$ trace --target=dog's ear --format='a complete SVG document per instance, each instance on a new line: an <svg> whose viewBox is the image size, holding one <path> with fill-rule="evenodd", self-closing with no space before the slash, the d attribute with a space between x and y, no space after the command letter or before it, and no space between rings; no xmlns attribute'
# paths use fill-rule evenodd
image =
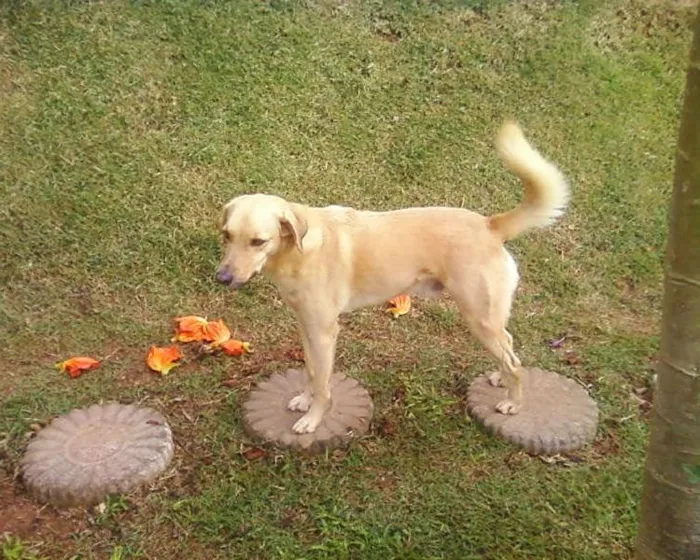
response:
<svg viewBox="0 0 700 560"><path fill-rule="evenodd" d="M304 214L303 206L295 204L289 204L280 219L281 236L293 236L295 244L300 253L303 253L303 240L308 230L308 224Z"/></svg>
<svg viewBox="0 0 700 560"><path fill-rule="evenodd" d="M220 226L223 228L226 224L234 205L235 201L232 200L224 205L223 210L221 216L221 221Z"/></svg>
<svg viewBox="0 0 700 560"><path fill-rule="evenodd" d="M229 217L233 209L237 199L233 199L224 205L221 217L221 221L220 226L221 228L225 227Z"/></svg>

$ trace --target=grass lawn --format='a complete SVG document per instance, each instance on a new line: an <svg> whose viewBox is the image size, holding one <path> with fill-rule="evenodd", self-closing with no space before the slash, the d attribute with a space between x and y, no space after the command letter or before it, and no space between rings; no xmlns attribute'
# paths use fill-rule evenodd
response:
<svg viewBox="0 0 700 560"><path fill-rule="evenodd" d="M0 383L0 534L3 558L218 559L588 559L631 558L649 410L634 394L650 382L657 349L667 209L694 2L654 0L363 2L328 0L100 2L7 0L0 9L0 334L3 344ZM252 383L293 364L299 345L293 320L269 283L261 279L235 294L212 281L218 258L218 210L232 195L259 190L313 205L344 204L375 210L418 205L455 205L491 214L512 207L523 193L520 183L502 168L492 146L495 129L506 116L518 119L533 142L565 171L573 187L573 203L565 218L550 230L534 232L509 244L523 275L510 326L523 363L553 369L586 385L602 409L599 433L593 446L553 463L531 456L484 433L465 413L465 391L471 379L495 365L467 331L449 302L415 302L412 314L395 321L376 307L344 317L336 367L364 381L376 402L373 429L348 449L312 457L267 448L260 458L241 429L241 406ZM17 477L18 462L33 429L74 407L112 400L145 404L166 413L178 444L171 468L149 488L110 499L102 510L56 511L28 500ZM149 345L170 340L173 317L184 313L222 318L258 350L240 359L192 356L165 378L149 373L143 361ZM52 369L56 361L84 354L107 358L102 368L71 380ZM552 349L547 341L567 334L562 348Z"/></svg>

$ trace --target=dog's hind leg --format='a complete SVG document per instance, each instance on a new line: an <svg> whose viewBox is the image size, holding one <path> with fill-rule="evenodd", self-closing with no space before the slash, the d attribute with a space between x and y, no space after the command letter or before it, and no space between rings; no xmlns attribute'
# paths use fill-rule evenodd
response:
<svg viewBox="0 0 700 560"><path fill-rule="evenodd" d="M516 414L521 408L523 404L521 375L522 371L521 363L512 348L509 335L505 328L496 326L492 323L475 320L467 320L470 330L474 335L499 362L501 370L501 376L492 376L488 379L493 385L504 384L508 391L507 398L501 401L496 405L496 409L503 414Z"/></svg>
<svg viewBox="0 0 700 560"><path fill-rule="evenodd" d="M506 328L517 280L517 270L511 256L508 253L504 265L490 266L484 269L470 268L463 269L451 279L447 286L448 290L456 300L461 313L465 319L471 332L498 361L501 375L495 375L490 378L491 384L498 385L502 380L508 390L507 398L497 404L496 409L503 414L516 414L523 405L521 376L522 370L521 363L513 350L513 340Z"/></svg>

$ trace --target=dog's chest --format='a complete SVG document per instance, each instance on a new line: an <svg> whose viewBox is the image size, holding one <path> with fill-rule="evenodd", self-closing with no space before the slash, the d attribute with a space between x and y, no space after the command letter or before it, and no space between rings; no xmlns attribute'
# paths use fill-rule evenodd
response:
<svg viewBox="0 0 700 560"><path fill-rule="evenodd" d="M302 296L308 291L308 288L300 283L299 277L297 275L289 276L282 275L272 279L279 292L282 299L286 304L294 309L297 309L303 298Z"/></svg>
<svg viewBox="0 0 700 560"><path fill-rule="evenodd" d="M295 310L309 307L312 301L321 300L328 300L331 294L327 287L320 281L317 274L310 270L296 270L292 273L285 273L277 275L271 278L277 288L282 299L286 305Z"/></svg>

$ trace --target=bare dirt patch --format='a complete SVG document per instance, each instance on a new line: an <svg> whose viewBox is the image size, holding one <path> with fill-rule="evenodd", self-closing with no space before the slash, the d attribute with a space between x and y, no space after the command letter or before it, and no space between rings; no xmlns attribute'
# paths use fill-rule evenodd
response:
<svg viewBox="0 0 700 560"><path fill-rule="evenodd" d="M20 486L14 483L7 477L3 476L0 480L0 535L10 534L23 539L60 541L68 541L74 535L87 527L84 512L80 509L60 511L48 506L37 504L24 494Z"/></svg>

